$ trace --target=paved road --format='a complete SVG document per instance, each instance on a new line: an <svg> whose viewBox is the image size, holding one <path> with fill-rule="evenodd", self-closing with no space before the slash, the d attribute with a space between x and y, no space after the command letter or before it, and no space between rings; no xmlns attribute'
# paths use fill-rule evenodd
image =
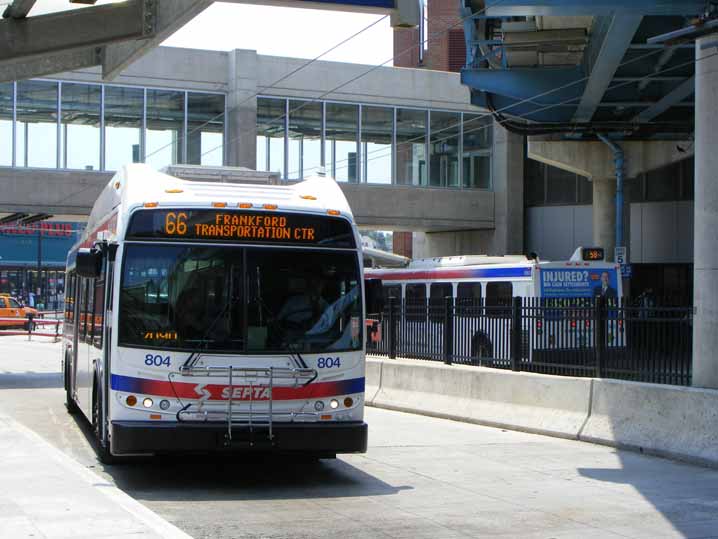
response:
<svg viewBox="0 0 718 539"><path fill-rule="evenodd" d="M64 412L57 344L28 343L20 338L1 338L0 343L0 412L14 417L84 465L96 471L161 516L196 538L431 538L506 537L529 538L718 538L718 471L599 446L374 409L366 410L370 429L370 449L366 455L345 456L314 465L284 459L241 458L232 460L201 457L146 459L130 464L103 467L94 456L87 427Z"/></svg>

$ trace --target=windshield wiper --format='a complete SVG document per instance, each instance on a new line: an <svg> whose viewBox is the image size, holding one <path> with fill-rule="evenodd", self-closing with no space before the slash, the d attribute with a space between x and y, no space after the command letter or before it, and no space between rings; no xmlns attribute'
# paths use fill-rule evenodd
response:
<svg viewBox="0 0 718 539"><path fill-rule="evenodd" d="M200 340L200 344L190 353L190 355L183 365L183 367L191 367L194 363L199 358L198 354L201 352L203 347L206 349L207 345L211 342L215 342L215 339L208 339L210 333L221 318L225 316L233 303L231 296L224 306L206 329Z"/></svg>
<svg viewBox="0 0 718 539"><path fill-rule="evenodd" d="M260 296L257 296L257 301L262 309L268 314L267 325L271 325L272 329L278 332L282 339L281 345L286 345L286 351L289 352L292 357L297 359L301 368L308 368L308 366L301 355L299 351L294 348L294 345L287 340L286 331L281 325L277 323L275 314L266 304Z"/></svg>

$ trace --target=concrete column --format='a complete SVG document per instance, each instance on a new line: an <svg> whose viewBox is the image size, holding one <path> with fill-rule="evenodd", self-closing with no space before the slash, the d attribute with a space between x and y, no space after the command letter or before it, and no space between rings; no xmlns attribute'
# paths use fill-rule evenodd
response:
<svg viewBox="0 0 718 539"><path fill-rule="evenodd" d="M234 50L229 53L229 90L227 106L228 138L228 165L245 167L256 170L256 136L257 114L257 100L253 96L257 90L258 59L256 51L244 50Z"/></svg>
<svg viewBox="0 0 718 539"><path fill-rule="evenodd" d="M693 326L693 386L718 389L718 240L718 183L715 178L718 167L718 133L715 128L718 123L718 57L700 59L715 54L715 48L702 49L702 45L717 40L716 34L696 40L696 61L695 116L695 195L694 250L694 303L696 310Z"/></svg>
<svg viewBox="0 0 718 539"><path fill-rule="evenodd" d="M494 122L493 136L492 175L492 181L495 198L494 218L496 227L488 254L504 255L509 254L522 254L524 250L524 137L512 133L503 128L500 124Z"/></svg>
<svg viewBox="0 0 718 539"><path fill-rule="evenodd" d="M593 225L593 246L604 247L607 260L612 261L613 259L615 244L616 205L615 201L616 191L616 182L615 178L609 178L605 179L595 179L592 181L593 191L592 221Z"/></svg>

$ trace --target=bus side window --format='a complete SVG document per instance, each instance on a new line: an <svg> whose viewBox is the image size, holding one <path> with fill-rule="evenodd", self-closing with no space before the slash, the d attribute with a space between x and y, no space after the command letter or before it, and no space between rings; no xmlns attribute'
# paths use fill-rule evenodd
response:
<svg viewBox="0 0 718 539"><path fill-rule="evenodd" d="M453 288L451 283L432 283L430 286L430 294L429 305L430 319L435 322L441 322L444 318L445 298L448 296L453 298Z"/></svg>
<svg viewBox="0 0 718 539"><path fill-rule="evenodd" d="M66 279L65 301L64 310L64 323L67 324L71 323L71 308L73 293L73 277L71 274L67 274Z"/></svg>
<svg viewBox="0 0 718 539"><path fill-rule="evenodd" d="M397 302L400 302L402 294L401 293L401 285L385 285L382 289L385 306L388 302L388 298L396 298Z"/></svg>
<svg viewBox="0 0 718 539"><path fill-rule="evenodd" d="M457 305L463 305L468 306L477 305L480 301L482 297L481 283L477 282L463 282L458 284L457 293Z"/></svg>
<svg viewBox="0 0 718 539"><path fill-rule="evenodd" d="M78 314L79 320L78 335L79 341L83 341L86 333L87 313L87 301L88 279L84 278L79 278L78 282L79 284L78 305Z"/></svg>
<svg viewBox="0 0 718 539"><path fill-rule="evenodd" d="M407 284L405 289L406 307L406 318L409 320L425 320L427 300L426 297L426 284Z"/></svg>
<svg viewBox="0 0 718 539"><path fill-rule="evenodd" d="M92 344L96 347L101 349L102 347L104 312L104 301L105 283L103 279L99 281L95 281L94 300L94 307L92 319L93 321L93 327Z"/></svg>
<svg viewBox="0 0 718 539"><path fill-rule="evenodd" d="M487 311L487 316L502 317L506 317L510 316L513 291L513 286L511 282L489 282L486 286L486 299L485 304L487 308L494 307L506 307L506 309L498 309L494 308Z"/></svg>

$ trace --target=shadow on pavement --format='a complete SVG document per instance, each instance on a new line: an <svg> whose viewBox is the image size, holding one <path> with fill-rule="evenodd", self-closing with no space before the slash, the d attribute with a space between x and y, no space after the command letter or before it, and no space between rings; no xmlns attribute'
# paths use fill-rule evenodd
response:
<svg viewBox="0 0 718 539"><path fill-rule="evenodd" d="M414 489L410 486L393 486L353 466L341 458L316 460L305 457L256 453L164 455L152 457L132 457L113 465L103 465L98 462L97 467L113 478L115 485L134 498L148 501L281 500L392 495L404 490ZM94 437L89 423L78 414L75 420L89 443L95 448Z"/></svg>
<svg viewBox="0 0 718 539"><path fill-rule="evenodd" d="M0 390L7 389L29 389L58 388L63 387L63 381L61 373L35 372L20 372L6 373L0 372Z"/></svg>
<svg viewBox="0 0 718 539"><path fill-rule="evenodd" d="M617 455L621 463L621 468L578 468L580 475L593 480L620 485L630 485L664 517L678 533L687 538L709 538L718 537L718 470L706 468L704 474L696 481L686 482L687 468L695 468L693 465L618 449Z"/></svg>

